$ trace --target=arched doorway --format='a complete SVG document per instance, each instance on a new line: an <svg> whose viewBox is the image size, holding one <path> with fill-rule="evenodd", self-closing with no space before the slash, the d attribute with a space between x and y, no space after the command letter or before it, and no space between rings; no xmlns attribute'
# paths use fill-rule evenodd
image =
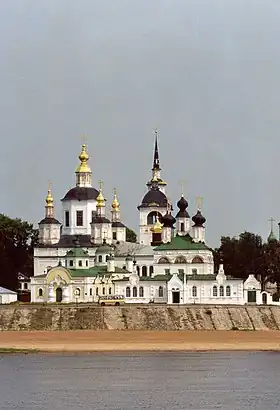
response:
<svg viewBox="0 0 280 410"><path fill-rule="evenodd" d="M262 302L265 306L267 303L267 295L268 294L264 293L262 295Z"/></svg>
<svg viewBox="0 0 280 410"><path fill-rule="evenodd" d="M56 302L60 303L61 301L62 303L62 290L59 286L56 290Z"/></svg>

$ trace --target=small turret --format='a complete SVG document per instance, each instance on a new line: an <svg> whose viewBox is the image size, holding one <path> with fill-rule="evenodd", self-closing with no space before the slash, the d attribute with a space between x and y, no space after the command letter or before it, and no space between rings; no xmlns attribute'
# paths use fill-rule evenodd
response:
<svg viewBox="0 0 280 410"><path fill-rule="evenodd" d="M88 164L89 156L86 149L86 145L82 143L82 148L81 152L79 156L80 163L76 169L76 186L81 187L91 187L92 185L92 173L90 168Z"/></svg>
<svg viewBox="0 0 280 410"><path fill-rule="evenodd" d="M126 226L121 222L120 213L120 205L118 200L117 195L116 189L114 189L114 195L111 207L112 221L112 237L114 241L119 242L125 242L126 240Z"/></svg>
<svg viewBox="0 0 280 410"><path fill-rule="evenodd" d="M102 181L99 181L100 185L99 193L96 199L97 203L96 204L96 214L93 215L91 225L91 237L92 243L97 244L102 244L104 239L106 239L108 244L112 244L112 224L110 220L106 217L105 212L106 211L105 206L105 199L103 193L102 187L103 185Z"/></svg>
<svg viewBox="0 0 280 410"><path fill-rule="evenodd" d="M197 242L205 242L205 229L204 224L206 221L205 217L203 216L201 212L202 202L202 198L198 196L197 201L197 212L192 218L192 222L193 220L194 224L192 228L192 236L194 241Z"/></svg>
<svg viewBox="0 0 280 410"><path fill-rule="evenodd" d="M45 209L45 218L40 221L38 225L39 225L39 243L46 245L51 245L59 242L60 236L60 230L61 224L58 220L54 218L54 200L51 191L51 187L49 183L48 193L45 202L46 202Z"/></svg>
<svg viewBox="0 0 280 410"><path fill-rule="evenodd" d="M187 211L188 203L186 199L184 197L183 191L183 187L182 185L182 190L181 197L177 203L177 208L178 206L179 210L176 216L176 222L177 234L183 236L184 236L189 232L190 228L190 217Z"/></svg>

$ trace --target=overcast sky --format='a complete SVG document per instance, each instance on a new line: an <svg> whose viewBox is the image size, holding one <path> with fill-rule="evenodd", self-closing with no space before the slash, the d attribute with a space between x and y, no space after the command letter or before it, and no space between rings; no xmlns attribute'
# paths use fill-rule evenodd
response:
<svg viewBox="0 0 280 410"><path fill-rule="evenodd" d="M35 222L43 218L48 179L52 181L56 205L56 217L61 218L60 201L70 186L75 186L75 171L82 135L87 134L94 186L100 178L104 181L104 190L109 203L115 186L118 190L123 221L138 232L138 205L144 195L152 164L153 128L158 128L162 176L168 183L168 195L175 205L180 195L180 180L185 180L185 191L191 215L195 212L195 197L203 196L203 212L206 218L208 245L217 246L221 235L235 235L245 230L256 232L267 238L270 217L280 220L280 131L280 23L280 2L276 0L10 0L1 0L0 5L0 124L1 148L0 154L1 212Z"/></svg>

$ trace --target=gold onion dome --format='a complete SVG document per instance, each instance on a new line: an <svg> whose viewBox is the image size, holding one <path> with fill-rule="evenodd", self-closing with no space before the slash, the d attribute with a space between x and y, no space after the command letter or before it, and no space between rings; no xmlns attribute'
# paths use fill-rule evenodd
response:
<svg viewBox="0 0 280 410"><path fill-rule="evenodd" d="M152 232L155 233L162 233L162 226L163 226L159 221L158 216L156 217L156 221L155 223L151 229Z"/></svg>
<svg viewBox="0 0 280 410"><path fill-rule="evenodd" d="M99 193L96 199L97 202L96 207L104 207L105 205L105 199L103 195L102 188L102 181L99 181L100 186Z"/></svg>
<svg viewBox="0 0 280 410"><path fill-rule="evenodd" d="M54 200L51 193L51 189L49 187L48 192L46 199L45 199L47 207L52 207L53 205Z"/></svg>
<svg viewBox="0 0 280 410"><path fill-rule="evenodd" d="M114 189L114 197L112 202L112 206L111 204L113 210L119 210L120 205L118 201L117 196L116 189Z"/></svg>
<svg viewBox="0 0 280 410"><path fill-rule="evenodd" d="M77 168L76 171L78 173L84 173L91 172L91 170L88 165L87 163L89 159L89 156L86 149L86 144L82 144L82 148L81 152L79 156L80 164Z"/></svg>

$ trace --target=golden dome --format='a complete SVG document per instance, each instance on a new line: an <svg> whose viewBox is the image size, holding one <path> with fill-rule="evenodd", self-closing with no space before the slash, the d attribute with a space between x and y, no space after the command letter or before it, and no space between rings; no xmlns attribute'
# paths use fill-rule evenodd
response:
<svg viewBox="0 0 280 410"><path fill-rule="evenodd" d="M157 215L156 220L156 222L155 223L151 229L152 232L155 233L162 233L162 228L163 224L160 223Z"/></svg>
<svg viewBox="0 0 280 410"><path fill-rule="evenodd" d="M79 156L80 164L77 168L76 171L78 173L90 173L91 171L87 163L89 159L89 156L86 149L86 144L82 144L82 148L81 152Z"/></svg>
<svg viewBox="0 0 280 410"><path fill-rule="evenodd" d="M117 196L116 189L114 189L114 197L112 203L112 210L114 210L118 211L120 206L119 202L118 201Z"/></svg>
<svg viewBox="0 0 280 410"><path fill-rule="evenodd" d="M48 207L52 207L53 205L54 200L51 193L51 189L49 187L47 196L45 200L46 202L46 206Z"/></svg>
<svg viewBox="0 0 280 410"><path fill-rule="evenodd" d="M105 199L103 195L102 188L102 186L103 184L101 180L99 182L100 186L99 193L96 199L97 202L96 207L104 207L105 205Z"/></svg>

